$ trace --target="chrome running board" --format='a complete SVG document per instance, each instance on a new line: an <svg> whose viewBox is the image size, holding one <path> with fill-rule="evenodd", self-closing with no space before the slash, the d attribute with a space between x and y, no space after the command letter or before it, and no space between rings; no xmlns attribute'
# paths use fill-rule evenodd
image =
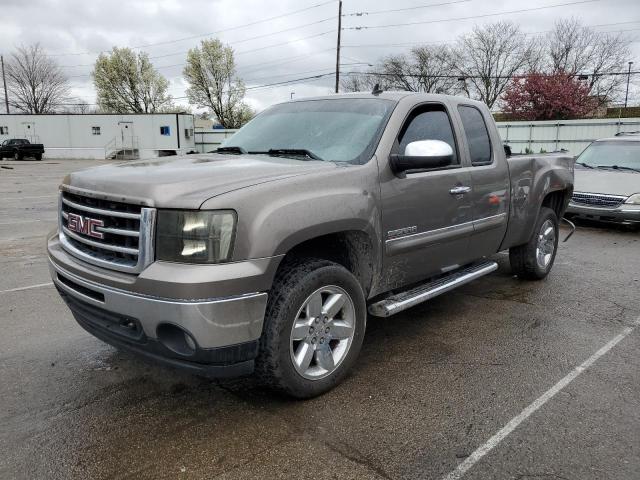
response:
<svg viewBox="0 0 640 480"><path fill-rule="evenodd" d="M409 290L395 294L370 305L368 310L371 315L382 317L388 317L456 288L494 271L498 268L498 263L491 261L482 261L458 269L432 281Z"/></svg>

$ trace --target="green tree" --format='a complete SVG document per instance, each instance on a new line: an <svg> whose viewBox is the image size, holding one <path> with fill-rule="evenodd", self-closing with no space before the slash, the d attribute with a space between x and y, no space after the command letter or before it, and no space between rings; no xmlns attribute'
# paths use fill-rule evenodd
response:
<svg viewBox="0 0 640 480"><path fill-rule="evenodd" d="M150 61L148 54L143 52L135 53L132 49L114 47L109 54L101 54L96 61L92 75L97 93L97 101L101 111L115 113L155 113L173 109L172 98L167 93L169 82L155 68Z"/></svg>
<svg viewBox="0 0 640 480"><path fill-rule="evenodd" d="M225 45L219 39L207 39L201 41L200 46L189 50L187 57L187 64L183 72L185 78L189 85L187 92L189 102L200 108L209 108L220 124L225 128L238 128L251 119L254 113L244 100L246 90L243 82L237 77L233 49Z"/></svg>

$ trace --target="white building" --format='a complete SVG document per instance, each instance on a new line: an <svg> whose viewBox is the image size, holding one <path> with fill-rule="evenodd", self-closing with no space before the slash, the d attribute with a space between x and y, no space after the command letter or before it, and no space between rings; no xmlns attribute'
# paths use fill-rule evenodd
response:
<svg viewBox="0 0 640 480"><path fill-rule="evenodd" d="M175 154L183 154L195 150L194 127L194 117L190 114L64 114L46 115L0 114L0 142L12 138L25 138L34 143L43 143L45 148L45 158L85 158L94 159L117 158L127 159L146 158Z"/></svg>

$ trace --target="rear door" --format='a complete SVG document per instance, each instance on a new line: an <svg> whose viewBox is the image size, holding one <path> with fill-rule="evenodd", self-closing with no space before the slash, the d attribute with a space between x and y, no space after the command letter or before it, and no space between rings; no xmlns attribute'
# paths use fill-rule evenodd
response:
<svg viewBox="0 0 640 480"><path fill-rule="evenodd" d="M440 140L449 144L455 153L452 165L426 171L396 175L389 171L381 172L381 191L383 207L382 217L385 247L384 281L389 288L396 288L451 269L464 262L468 256L469 237L473 232L471 195L456 192L455 188L471 190L469 166L464 164L451 115L446 105L439 103L426 103L416 107L409 113L394 143L391 153L403 153L409 143L421 140Z"/></svg>
<svg viewBox="0 0 640 480"><path fill-rule="evenodd" d="M474 231L470 241L469 249L475 259L493 254L497 252L506 232L509 197L509 174L508 167L499 137L490 135L489 122L493 122L488 110L479 108L473 105L461 104L457 107L465 141L465 153L471 166L470 170L472 190L470 197L472 203Z"/></svg>

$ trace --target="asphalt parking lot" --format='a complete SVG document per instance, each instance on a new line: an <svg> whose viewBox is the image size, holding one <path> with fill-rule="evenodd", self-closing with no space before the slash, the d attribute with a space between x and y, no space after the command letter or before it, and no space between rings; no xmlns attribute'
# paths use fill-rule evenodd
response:
<svg viewBox="0 0 640 480"><path fill-rule="evenodd" d="M65 173L101 162L48 160L41 162L0 162L0 184L0 422L0 479L219 478L481 479L640 479L640 232L582 225L568 243L562 243L554 269L546 282L526 283L511 277L507 255L496 256L501 268L490 276L389 319L370 318L359 365L342 386L319 398L300 403L263 390L250 379L213 382L152 365L101 343L79 327L50 284L44 245L45 234L56 225L56 188Z"/></svg>

